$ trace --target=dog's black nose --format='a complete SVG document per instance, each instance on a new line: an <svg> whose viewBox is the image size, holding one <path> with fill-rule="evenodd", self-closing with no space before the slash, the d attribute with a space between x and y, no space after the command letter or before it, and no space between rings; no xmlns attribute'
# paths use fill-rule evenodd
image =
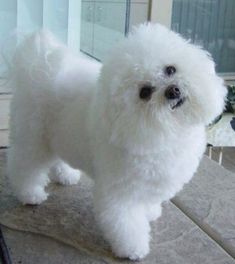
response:
<svg viewBox="0 0 235 264"><path fill-rule="evenodd" d="M168 86L165 92L165 97L168 99L176 99L180 98L181 93L179 89L176 85L172 85Z"/></svg>
<svg viewBox="0 0 235 264"><path fill-rule="evenodd" d="M157 89L153 86L149 85L145 85L141 87L139 93L140 100L141 99L147 101L149 101L151 99L152 95L152 93Z"/></svg>

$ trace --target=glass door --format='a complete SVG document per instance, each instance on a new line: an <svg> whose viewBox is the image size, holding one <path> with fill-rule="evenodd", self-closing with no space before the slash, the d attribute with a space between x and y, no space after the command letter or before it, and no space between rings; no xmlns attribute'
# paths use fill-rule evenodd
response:
<svg viewBox="0 0 235 264"><path fill-rule="evenodd" d="M82 0L81 29L81 51L97 59L102 61L106 56L111 48L117 43L128 34L129 30L134 26L144 22L148 20L149 0Z"/></svg>
<svg viewBox="0 0 235 264"><path fill-rule="evenodd" d="M121 39L125 36L126 33L129 26L129 10L130 1L126 0L96 0L90 1L86 0L82 0L81 29L81 50L87 54L99 60L103 60L111 47Z"/></svg>
<svg viewBox="0 0 235 264"><path fill-rule="evenodd" d="M57 38L72 49L76 51L80 51L80 34L81 12L81 0L55 0L57 1L49 0L0 0L0 76L0 93L8 93L8 88L6 85L6 77L5 73L8 69L8 64L10 62L16 46L23 38L27 34L38 30L44 28L52 32L55 36Z"/></svg>
<svg viewBox="0 0 235 264"><path fill-rule="evenodd" d="M20 42L26 34L34 32L42 28L44 28L52 32L53 35L65 44L71 49L77 52L81 51L101 61L105 58L111 48L128 33L129 29L134 25L147 21L148 15L148 4L149 0L55 0L0 0L0 48L1 52L0 57L0 82L3 77L3 84L5 79L4 73L7 69L5 61L11 62L11 57L15 49L16 44ZM0 94L7 87L0 84ZM5 59L7 54L7 61Z"/></svg>

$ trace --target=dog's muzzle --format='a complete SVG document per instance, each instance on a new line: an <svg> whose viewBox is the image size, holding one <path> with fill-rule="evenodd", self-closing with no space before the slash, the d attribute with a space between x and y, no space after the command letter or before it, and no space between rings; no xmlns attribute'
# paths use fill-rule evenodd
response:
<svg viewBox="0 0 235 264"><path fill-rule="evenodd" d="M173 109L180 107L185 101L185 97L183 97L181 92L179 88L175 85L169 85L165 91L165 96L168 100L170 102L170 106L172 110Z"/></svg>
<svg viewBox="0 0 235 264"><path fill-rule="evenodd" d="M168 86L165 92L165 97L170 100L177 99L179 99L181 95L180 89L175 85L172 85Z"/></svg>

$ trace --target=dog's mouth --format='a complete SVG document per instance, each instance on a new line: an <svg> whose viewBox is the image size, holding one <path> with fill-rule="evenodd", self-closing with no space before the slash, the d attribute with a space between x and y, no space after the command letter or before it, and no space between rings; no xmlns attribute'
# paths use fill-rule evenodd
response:
<svg viewBox="0 0 235 264"><path fill-rule="evenodd" d="M171 103L170 101L170 107L172 110L176 110L174 109L178 108L183 105L186 100L186 97L183 97L172 101Z"/></svg>

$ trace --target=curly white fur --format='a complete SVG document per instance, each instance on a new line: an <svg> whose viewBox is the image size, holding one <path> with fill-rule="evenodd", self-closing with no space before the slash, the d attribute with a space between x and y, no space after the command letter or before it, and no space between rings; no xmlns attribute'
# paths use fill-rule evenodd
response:
<svg viewBox="0 0 235 264"><path fill-rule="evenodd" d="M14 62L14 83L15 87L11 110L11 145L8 162L9 177L16 194L20 201L25 204L40 204L48 197L44 189L50 179L67 184L74 184L80 179L75 168L85 172L95 180L94 202L96 217L105 237L110 243L115 254L120 257L127 257L134 260L145 257L149 251L150 229L149 222L160 216L162 202L170 199L190 180L197 168L205 148L205 126L223 111L226 89L221 78L216 75L214 63L209 54L200 48L191 44L175 33L159 25L146 24L139 27L112 52L101 68L100 64L83 57L73 55L47 32L41 31L27 38L16 52ZM165 98L165 90L172 84L177 85L186 100L182 105L172 110L173 101ZM150 100L142 100L139 95L141 86L147 84L156 88ZM173 65L176 69L175 75L167 76L164 70L167 65Z"/></svg>

